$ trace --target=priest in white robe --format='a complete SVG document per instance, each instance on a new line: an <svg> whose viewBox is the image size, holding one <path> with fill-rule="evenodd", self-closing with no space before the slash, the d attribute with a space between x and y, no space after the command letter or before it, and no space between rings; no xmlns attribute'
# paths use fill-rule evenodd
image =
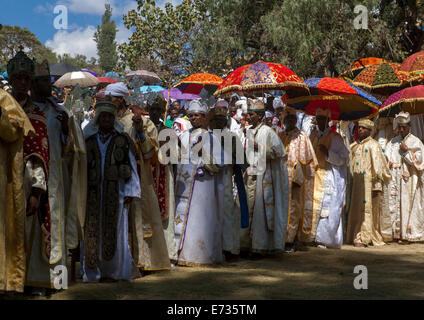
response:
<svg viewBox="0 0 424 320"><path fill-rule="evenodd" d="M249 166L246 172L246 185L249 209L249 228L241 230L241 251L249 251L253 254L275 254L284 250L288 218L289 195L288 176L286 164L287 156L285 148L276 132L262 122L265 112L265 104L260 100L250 100L248 104L248 113L247 120L251 126L246 133L246 155Z"/></svg>
<svg viewBox="0 0 424 320"><path fill-rule="evenodd" d="M115 126L116 107L112 102L102 101L96 104L96 117L92 120L98 124L98 130L95 134L89 135L86 139L88 163L88 193L87 210L84 231L84 239L82 269L84 282L95 282L106 278L116 280L131 280L140 276L139 272L130 252L128 233L128 213L132 201L139 200L141 195L140 183L137 171L136 154L136 149L130 137L121 131L122 127Z"/></svg>
<svg viewBox="0 0 424 320"><path fill-rule="evenodd" d="M192 100L188 108L188 115L193 128L182 133L180 137L181 153L181 159L177 167L175 193L176 197L175 202L176 209L175 216L175 238L178 250L178 257L177 264L190 266L209 265L221 263L223 258L222 249L222 216L223 190L219 186L219 175L220 169L217 165L220 161L221 154L220 143L218 139L206 130L207 126L206 119L207 107L198 101ZM215 154L212 153L214 145L217 146Z"/></svg>
<svg viewBox="0 0 424 320"><path fill-rule="evenodd" d="M396 116L395 121L399 134L388 143L385 153L387 157L392 176L388 191L390 212L392 224L392 235L386 235L386 238L392 236L393 240L398 240L402 243L407 243L410 241L420 241L424 240L424 200L423 179L424 165L423 161L424 151L424 146L420 139L415 136L411 133L411 119L408 113L401 112Z"/></svg>
<svg viewBox="0 0 424 320"><path fill-rule="evenodd" d="M316 231L311 233L312 239L319 247L324 248L328 247L335 248L341 248L343 241L343 236L342 219L341 215L345 201L347 166L349 158L349 151L340 135L330 129L329 125L330 115L330 110L317 108L316 117L317 126L310 137L318 162L318 168L315 173L314 180L313 211Z"/></svg>

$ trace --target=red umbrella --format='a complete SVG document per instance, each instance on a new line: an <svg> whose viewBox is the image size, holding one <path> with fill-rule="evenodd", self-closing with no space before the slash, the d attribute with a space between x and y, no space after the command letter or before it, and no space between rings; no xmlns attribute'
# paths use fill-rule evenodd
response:
<svg viewBox="0 0 424 320"><path fill-rule="evenodd" d="M422 50L409 56L402 64L400 67L400 71L412 74L417 74L424 73L424 50Z"/></svg>
<svg viewBox="0 0 424 320"><path fill-rule="evenodd" d="M101 83L116 83L116 80L106 77L97 77L97 78L100 82Z"/></svg>
<svg viewBox="0 0 424 320"><path fill-rule="evenodd" d="M291 98L304 95L309 93L308 88L301 78L295 74L292 70L285 66L280 64L268 62L259 61L253 64L243 66L237 69L227 76L214 94L218 96L227 96L234 93L243 94L248 94L257 93L274 90L281 90L286 91L288 97Z"/></svg>
<svg viewBox="0 0 424 320"><path fill-rule="evenodd" d="M207 73L197 73L189 76L181 81L173 87L179 89L182 93L187 94L192 94L199 95L204 88L211 96L222 83L223 79L216 75Z"/></svg>

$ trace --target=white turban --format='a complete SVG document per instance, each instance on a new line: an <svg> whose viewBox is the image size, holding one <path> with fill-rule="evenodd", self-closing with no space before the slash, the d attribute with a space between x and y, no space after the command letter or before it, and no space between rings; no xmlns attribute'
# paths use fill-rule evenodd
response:
<svg viewBox="0 0 424 320"><path fill-rule="evenodd" d="M236 107L241 109L243 114L246 114L247 112L247 100L244 99L237 101L235 104Z"/></svg>
<svg viewBox="0 0 424 320"><path fill-rule="evenodd" d="M215 103L214 107L221 107L228 108L229 104L228 103L225 99L220 99Z"/></svg>
<svg viewBox="0 0 424 320"><path fill-rule="evenodd" d="M114 97L126 97L130 94L129 93L127 86L122 82L116 82L118 83L109 84L106 88L105 92L105 96L109 96L110 95Z"/></svg>
<svg viewBox="0 0 424 320"><path fill-rule="evenodd" d="M274 114L273 113L269 111L265 111L265 118L270 118L274 117Z"/></svg>
<svg viewBox="0 0 424 320"><path fill-rule="evenodd" d="M285 106L286 105L282 102L281 97L276 97L273 101L273 106L274 110L280 108L284 108Z"/></svg>

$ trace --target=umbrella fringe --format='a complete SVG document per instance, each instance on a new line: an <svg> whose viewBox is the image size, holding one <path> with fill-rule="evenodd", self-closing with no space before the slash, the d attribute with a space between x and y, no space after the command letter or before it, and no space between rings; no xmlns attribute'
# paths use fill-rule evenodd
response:
<svg viewBox="0 0 424 320"><path fill-rule="evenodd" d="M285 90L289 87L295 87L304 89L309 92L308 87L304 84L296 82L290 82L286 82L278 84L273 83L271 84L258 84L245 86L237 85L232 85L216 91L214 94L216 96L226 95L230 95L234 93L244 94L248 94L256 92L262 90Z"/></svg>

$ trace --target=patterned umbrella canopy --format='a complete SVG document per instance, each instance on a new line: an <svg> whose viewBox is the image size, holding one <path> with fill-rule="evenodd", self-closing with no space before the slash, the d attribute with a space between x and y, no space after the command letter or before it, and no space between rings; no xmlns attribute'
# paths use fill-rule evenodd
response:
<svg viewBox="0 0 424 320"><path fill-rule="evenodd" d="M397 92L391 95L381 106L379 110L380 117L393 117L401 111L409 112L411 114L420 114L424 113L424 85L417 85L419 86L410 87Z"/></svg>
<svg viewBox="0 0 424 320"><path fill-rule="evenodd" d="M287 105L311 115L315 115L317 108L331 109L331 120L355 120L367 117L376 112L381 104L380 101L365 91L340 78L313 78L305 80L305 83L309 88L311 95L307 95L292 99L288 99Z"/></svg>
<svg viewBox="0 0 424 320"><path fill-rule="evenodd" d="M400 64L388 62L370 66L361 71L357 76L352 79L353 84L360 87L365 88L380 94L390 94L399 89L411 83L420 81L424 77L417 75L410 75L400 72Z"/></svg>
<svg viewBox="0 0 424 320"><path fill-rule="evenodd" d="M205 89L209 95L212 95L220 85L224 79L216 75L208 73L197 73L189 76L181 81L173 87L179 89L183 93L199 95L202 90Z"/></svg>
<svg viewBox="0 0 424 320"><path fill-rule="evenodd" d="M402 63L400 67L400 71L405 72L412 74L419 74L424 73L424 50L411 55Z"/></svg>
<svg viewBox="0 0 424 320"><path fill-rule="evenodd" d="M287 92L288 97L292 98L308 94L308 89L306 85L299 76L296 75L292 70L285 66L280 64L268 62L259 61L253 64L243 66L237 69L227 76L214 95L221 96L226 96L237 93L242 95L274 90L283 90Z"/></svg>
<svg viewBox="0 0 424 320"><path fill-rule="evenodd" d="M367 57L369 58L362 58L357 60L348 68L340 74L340 77L344 77L353 78L361 71L365 68L372 65L384 63L389 61L384 59L372 57Z"/></svg>

